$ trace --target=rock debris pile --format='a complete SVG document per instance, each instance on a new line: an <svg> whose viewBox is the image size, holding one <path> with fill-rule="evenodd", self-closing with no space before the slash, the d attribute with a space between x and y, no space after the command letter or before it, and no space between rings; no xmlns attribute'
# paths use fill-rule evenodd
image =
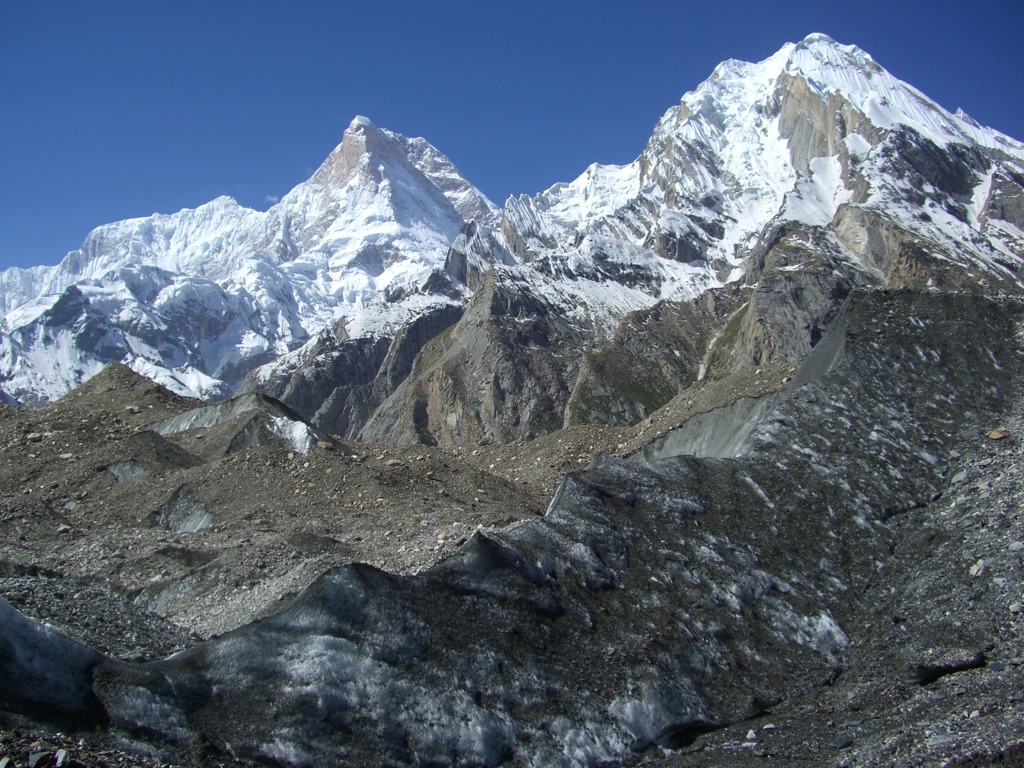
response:
<svg viewBox="0 0 1024 768"><path fill-rule="evenodd" d="M622 428L574 427L530 443L453 449L359 445L319 435L304 454L271 430L252 438L252 410L162 436L145 427L194 408L116 367L49 407L33 412L2 410L5 478L2 592L9 603L64 632L36 624L7 607L5 721L56 755L51 728L88 725L81 749L137 751L172 764L594 764L743 766L769 758L793 765L934 765L950 754L980 765L1019 759L1024 578L1024 493L1019 436L1024 435L1020 302L961 294L856 291L803 365L757 395L759 406L716 403L698 419L687 411L709 401L701 383L680 395L679 419ZM184 489L211 522L187 531L163 524L160 511ZM31 671L25 648L57 662L49 689ZM745 438L721 443L698 434L727 424ZM655 455L635 452L646 436L663 438ZM706 447L672 456L671 445ZM552 499L546 490L565 471Z"/></svg>

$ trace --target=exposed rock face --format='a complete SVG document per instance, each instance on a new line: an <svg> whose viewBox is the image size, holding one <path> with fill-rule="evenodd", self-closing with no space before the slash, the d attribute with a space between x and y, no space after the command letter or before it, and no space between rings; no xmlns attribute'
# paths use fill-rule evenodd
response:
<svg viewBox="0 0 1024 768"><path fill-rule="evenodd" d="M665 404L704 374L704 358L715 333L745 299L745 293L735 285L711 291L690 302L661 302L648 310L635 313L624 319L612 340L604 347L585 356L565 411L564 424L591 423L613 425L635 424Z"/></svg>
<svg viewBox="0 0 1024 768"><path fill-rule="evenodd" d="M589 328L572 324L561 305L532 290L534 283L526 282L516 270L491 270L458 323L421 350L410 375L366 425L359 438L373 442L421 443L447 445L493 440L504 442L546 434L559 426L558 415L563 410L578 363L578 349L587 342Z"/></svg>
<svg viewBox="0 0 1024 768"><path fill-rule="evenodd" d="M359 411L367 423L364 439L451 443L529 438L565 423L635 424L702 376L721 377L759 366L796 367L818 340L851 290L862 286L953 289L987 293L1021 290L1018 200L1024 199L1024 153L1019 144L943 109L892 77L863 52L816 35L758 64L727 62L662 118L640 157L627 167L592 166L576 181L506 202L499 232L473 222L464 228L447 255L446 270L456 282L486 295L472 302L465 319L431 344L413 382L385 403L371 397ZM630 324L681 313L694 316L666 335L663 347L642 348ZM726 283L747 293L714 319L702 314L700 294ZM505 305L515 306L516 331L500 328ZM492 288L483 274L497 265ZM493 290L503 297L494 312Z"/></svg>
<svg viewBox="0 0 1024 768"><path fill-rule="evenodd" d="M1002 222L1012 224L1019 230L1024 231L1024 180L1019 170L1012 167L999 167L993 175L989 195L983 209L983 217L986 223Z"/></svg>
<svg viewBox="0 0 1024 768"><path fill-rule="evenodd" d="M293 357L262 371L259 379L249 382L246 386L272 395L287 403L299 413L330 433L354 439L377 409L409 375L415 358L425 344L456 322L464 314L461 306L453 304L437 304L402 325L394 337L366 337L355 339L339 339L337 335L324 334Z"/></svg>
<svg viewBox="0 0 1024 768"><path fill-rule="evenodd" d="M496 263L510 266L516 263L516 258L508 249L499 235L490 229L470 221L463 229L450 248L445 264L445 271L455 280L475 292L482 284L484 276L491 266Z"/></svg>

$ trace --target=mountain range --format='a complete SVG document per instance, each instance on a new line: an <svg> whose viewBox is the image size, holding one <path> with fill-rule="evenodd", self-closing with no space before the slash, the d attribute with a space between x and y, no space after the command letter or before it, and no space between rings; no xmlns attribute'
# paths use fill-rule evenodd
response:
<svg viewBox="0 0 1024 768"><path fill-rule="evenodd" d="M54 268L10 269L0 275L0 385L7 401L30 405L52 400L113 362L121 362L182 394L216 400L253 387L274 393L332 432L369 439L448 441L531 437L572 421L628 422L649 414L703 370L690 349L640 363L655 372L649 391L627 393L602 362L631 340L634 313L707 296L725 296L742 348L719 350L727 368L774 360L795 363L819 336L840 298L854 285L901 285L1017 291L1024 234L1024 146L943 107L889 74L858 48L813 35L756 64L728 60L660 119L640 156L628 166L591 166L577 179L535 195L510 198L500 211L426 140L404 138L357 116L323 166L266 212L252 211L224 196L193 210L102 225ZM804 296L781 317L765 296L781 292ZM421 348L450 327L452 341L428 363ZM436 385L453 390L444 408L421 393ZM541 347L524 372L517 347ZM471 340L473 322L498 338Z"/></svg>
<svg viewBox="0 0 1024 768"><path fill-rule="evenodd" d="M293 189L266 213L247 209L224 196L196 209L114 223L92 231L81 248L53 268L15 269L3 273L4 365L7 394L27 403L54 398L97 372L105 363L123 361L175 390L208 397L222 397L234 392L246 371L308 340L315 331L354 314L379 295L395 296L420 291L466 220L495 221L497 211L427 142L395 135L358 116L346 130L344 139L309 180ZM387 307L374 325L378 331L400 324L414 308Z"/></svg>
<svg viewBox="0 0 1024 768"><path fill-rule="evenodd" d="M1024 388L1024 146L896 80L863 51L816 33L758 63L727 61L665 113L633 164L589 167L577 180L495 206L426 140L405 138L358 116L317 173L263 213L222 197L198 209L101 226L57 266L3 272L0 376L0 761L38 765L151 761L178 766L458 765L837 766L1012 765L1024 760L1021 638L1024 633Z"/></svg>

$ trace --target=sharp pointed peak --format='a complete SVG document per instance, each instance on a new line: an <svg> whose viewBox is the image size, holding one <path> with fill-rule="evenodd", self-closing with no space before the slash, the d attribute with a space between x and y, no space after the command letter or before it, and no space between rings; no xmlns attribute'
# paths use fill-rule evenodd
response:
<svg viewBox="0 0 1024 768"><path fill-rule="evenodd" d="M362 115L356 115L350 123L347 130L354 131L361 129L372 129L376 127L371 119Z"/></svg>
<svg viewBox="0 0 1024 768"><path fill-rule="evenodd" d="M838 45L837 41L825 33L816 32L812 32L805 37L799 44L803 45L820 44Z"/></svg>
<svg viewBox="0 0 1024 768"><path fill-rule="evenodd" d="M364 141L373 143L380 140L382 137L390 134L390 132L380 128L367 117L360 115L356 115L350 122L343 135L343 140L363 142Z"/></svg>
<svg viewBox="0 0 1024 768"><path fill-rule="evenodd" d="M331 156L339 154L346 156L346 162L350 164L355 163L359 157L370 155L387 154L395 151L393 145L396 141L401 142L402 137L376 125L368 117L361 115L355 115L344 132L342 141L335 149Z"/></svg>
<svg viewBox="0 0 1024 768"><path fill-rule="evenodd" d="M414 141L400 134L375 124L370 118L362 115L356 115L350 122L343 135L342 142L335 151L347 151L351 153L387 154L394 152L404 153L406 147L410 141Z"/></svg>

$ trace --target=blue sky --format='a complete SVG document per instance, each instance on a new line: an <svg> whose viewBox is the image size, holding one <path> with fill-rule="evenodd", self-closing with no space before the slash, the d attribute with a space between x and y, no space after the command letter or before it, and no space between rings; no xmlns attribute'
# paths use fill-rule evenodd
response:
<svg viewBox="0 0 1024 768"><path fill-rule="evenodd" d="M353 116L360 113L401 134L426 137L499 205L511 194L532 193L577 176L590 162L625 163L637 157L658 118L726 58L759 60L814 31L862 47L885 67L950 109L961 107L981 122L1023 140L1024 6L1019 0L962 2L686 2L424 1L342 2L234 0L191 2L0 0L0 268L56 263L94 227L115 220L196 206L222 193L261 209L308 176L335 146Z"/></svg>

